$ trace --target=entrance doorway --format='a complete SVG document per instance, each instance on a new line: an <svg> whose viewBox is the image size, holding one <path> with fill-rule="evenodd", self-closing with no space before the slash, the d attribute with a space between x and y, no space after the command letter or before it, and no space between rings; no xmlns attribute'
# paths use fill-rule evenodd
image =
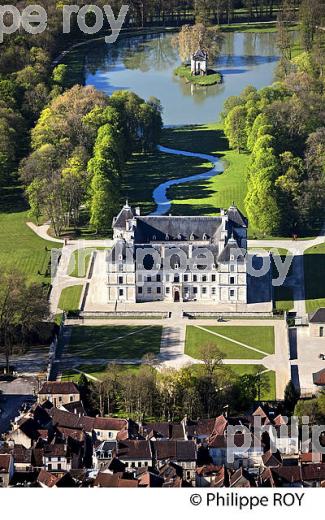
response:
<svg viewBox="0 0 325 520"><path fill-rule="evenodd" d="M324 327L320 327L320 337L324 337Z"/></svg>
<svg viewBox="0 0 325 520"><path fill-rule="evenodd" d="M175 290L174 295L174 301L175 303L179 303L180 301L180 292L179 290Z"/></svg>

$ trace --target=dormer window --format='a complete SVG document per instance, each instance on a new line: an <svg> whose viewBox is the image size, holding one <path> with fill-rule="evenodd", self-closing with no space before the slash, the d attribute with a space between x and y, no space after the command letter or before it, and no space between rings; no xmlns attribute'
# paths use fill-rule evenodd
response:
<svg viewBox="0 0 325 520"><path fill-rule="evenodd" d="M234 255L230 255L230 260L232 261L236 260L235 259Z"/></svg>
<svg viewBox="0 0 325 520"><path fill-rule="evenodd" d="M178 240L182 240L182 235L180 234L178 234L177 238Z"/></svg>
<svg viewBox="0 0 325 520"><path fill-rule="evenodd" d="M203 240L208 240L208 236L205 232L203 235Z"/></svg>
<svg viewBox="0 0 325 520"><path fill-rule="evenodd" d="M195 237L193 233L190 235L190 240L193 241L195 240Z"/></svg>
<svg viewBox="0 0 325 520"><path fill-rule="evenodd" d="M123 260L123 256L121 255L119 255L119 260L122 261Z"/></svg>
<svg viewBox="0 0 325 520"><path fill-rule="evenodd" d="M168 241L170 238L168 234L166 234L165 237L166 240Z"/></svg>

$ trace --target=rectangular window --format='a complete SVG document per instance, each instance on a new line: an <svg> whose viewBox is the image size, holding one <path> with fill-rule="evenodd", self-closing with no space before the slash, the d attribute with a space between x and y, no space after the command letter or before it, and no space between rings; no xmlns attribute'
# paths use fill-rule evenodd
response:
<svg viewBox="0 0 325 520"><path fill-rule="evenodd" d="M168 287L166 287L166 294L170 294L170 288Z"/></svg>
<svg viewBox="0 0 325 520"><path fill-rule="evenodd" d="M166 274L166 282L170 281L169 280L169 276L170 275Z"/></svg>
<svg viewBox="0 0 325 520"><path fill-rule="evenodd" d="M179 275L175 275L174 277L174 281L175 283L179 283L180 280Z"/></svg>
<svg viewBox="0 0 325 520"><path fill-rule="evenodd" d="M157 278L157 282L161 282L161 275L157 275L156 280Z"/></svg>
<svg viewBox="0 0 325 520"><path fill-rule="evenodd" d="M138 287L138 294L143 294L143 288L142 287Z"/></svg>
<svg viewBox="0 0 325 520"><path fill-rule="evenodd" d="M118 280L120 280L118 282L120 285L123 284L124 281L122 276L119 276Z"/></svg>
<svg viewBox="0 0 325 520"><path fill-rule="evenodd" d="M230 284L233 285L235 284L235 278L234 277L230 277Z"/></svg>
<svg viewBox="0 0 325 520"><path fill-rule="evenodd" d="M230 272L235 272L235 267L232 263L232 265L230 265Z"/></svg>
<svg viewBox="0 0 325 520"><path fill-rule="evenodd" d="M202 282L207 282L207 277L208 276L204 275L202 277Z"/></svg>
<svg viewBox="0 0 325 520"><path fill-rule="evenodd" d="M124 290L123 289L119 289L119 295L120 297L124 295Z"/></svg>
<svg viewBox="0 0 325 520"><path fill-rule="evenodd" d="M185 274L184 277L184 282L188 282L189 277L187 277L189 276Z"/></svg>
<svg viewBox="0 0 325 520"><path fill-rule="evenodd" d="M212 295L215 295L216 293L216 289L214 286L212 289Z"/></svg>
<svg viewBox="0 0 325 520"><path fill-rule="evenodd" d="M235 295L235 291L234 290L230 290L230 297L234 297Z"/></svg>
<svg viewBox="0 0 325 520"><path fill-rule="evenodd" d="M197 275L193 275L193 281L196 282L197 282Z"/></svg>
<svg viewBox="0 0 325 520"><path fill-rule="evenodd" d="M157 287L157 294L161 294L161 288L159 287Z"/></svg>
<svg viewBox="0 0 325 520"><path fill-rule="evenodd" d="M52 464L48 464L48 471L52 471Z"/></svg>
<svg viewBox="0 0 325 520"><path fill-rule="evenodd" d="M205 294L203 295L207 294L207 289L208 288L204 287L202 289L202 294Z"/></svg>
<svg viewBox="0 0 325 520"><path fill-rule="evenodd" d="M69 400L70 398L70 402L73 402L74 400L73 396L70 396Z"/></svg>
<svg viewBox="0 0 325 520"><path fill-rule="evenodd" d="M152 289L153 288L149 287L147 289L147 294L152 294Z"/></svg>
<svg viewBox="0 0 325 520"><path fill-rule="evenodd" d="M193 287L193 293L196 294L198 293L198 288L197 287Z"/></svg>
<svg viewBox="0 0 325 520"><path fill-rule="evenodd" d="M152 277L150 276L147 277L147 282L151 282L152 281Z"/></svg>
<svg viewBox="0 0 325 520"><path fill-rule="evenodd" d="M216 275L212 275L212 279L211 277L212 282L215 282L216 280Z"/></svg>
<svg viewBox="0 0 325 520"><path fill-rule="evenodd" d="M123 272L123 264L119 264L119 272Z"/></svg>

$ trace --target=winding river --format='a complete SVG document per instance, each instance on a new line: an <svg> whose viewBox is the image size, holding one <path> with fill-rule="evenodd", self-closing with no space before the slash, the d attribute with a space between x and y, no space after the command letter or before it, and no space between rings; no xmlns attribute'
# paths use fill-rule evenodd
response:
<svg viewBox="0 0 325 520"><path fill-rule="evenodd" d="M254 85L257 89L272 84L279 56L275 33L227 33L225 37L221 54L217 60L216 67L224 76L224 84L205 88L193 86L174 76L174 71L181 61L173 43L173 34L159 34L126 38L114 45L108 45L103 41L91 43L77 50L74 59L82 70L83 82L87 85L93 85L109 94L124 89L132 90L144 99L154 96L161 101L163 108L163 117L165 126L181 126L193 124L198 125L217 121L220 117L225 100L230 96L238 95L247 85ZM159 185L153 192L153 198L157 206L154 215L163 215L171 211L171 201L168 197L169 187L199 180L206 180L224 171L224 165L220 160L213 156L161 147L159 151L170 154L195 157L211 162L212 169L205 173L170 180Z"/></svg>

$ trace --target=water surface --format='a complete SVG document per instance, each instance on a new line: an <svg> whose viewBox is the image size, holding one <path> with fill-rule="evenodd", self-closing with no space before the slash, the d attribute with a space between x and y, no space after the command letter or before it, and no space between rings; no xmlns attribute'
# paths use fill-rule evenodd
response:
<svg viewBox="0 0 325 520"><path fill-rule="evenodd" d="M221 54L216 62L216 67L224 76L224 84L208 87L195 87L174 76L174 70L181 62L178 53L173 44L173 34L165 34L135 37L122 40L113 46L100 42L90 44L80 52L80 59L84 59L84 80L87 85L93 85L109 94L116 90L127 89L132 90L145 99L154 96L160 100L164 109L164 125L202 124L217 121L222 110L224 102L229 96L237 95L248 85L253 85L257 88L269 85L273 82L275 69L279 58L279 51L276 44L276 33L227 33L225 38Z"/></svg>

